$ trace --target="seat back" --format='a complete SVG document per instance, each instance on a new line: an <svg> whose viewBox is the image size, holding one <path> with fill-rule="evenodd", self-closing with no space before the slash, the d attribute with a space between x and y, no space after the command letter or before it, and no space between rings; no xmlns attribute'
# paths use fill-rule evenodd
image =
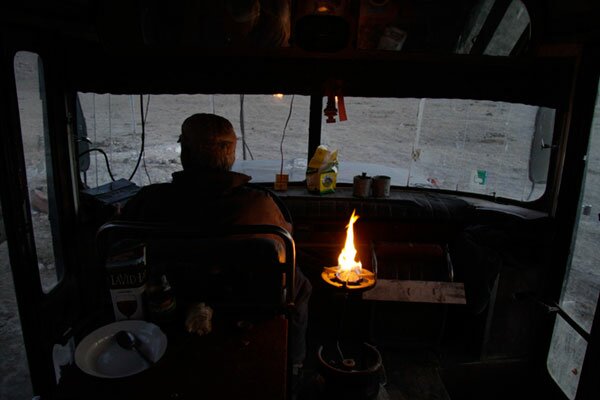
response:
<svg viewBox="0 0 600 400"><path fill-rule="evenodd" d="M244 312L282 312L292 301L295 264L295 249L293 240L288 232L280 227L269 225L251 225L208 228L185 227L153 223L127 222L109 222L100 228L97 235L98 251L102 260L106 260L114 247L125 241L144 244L145 250L145 262L148 273L155 276L164 274L174 289L178 302L187 303L202 301L221 311Z"/></svg>

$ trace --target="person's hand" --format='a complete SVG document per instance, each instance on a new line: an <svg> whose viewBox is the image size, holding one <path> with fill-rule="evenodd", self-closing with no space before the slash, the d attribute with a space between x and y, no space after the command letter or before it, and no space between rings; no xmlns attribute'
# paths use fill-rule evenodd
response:
<svg viewBox="0 0 600 400"><path fill-rule="evenodd" d="M186 318L185 325L188 332L197 334L200 336L210 333L212 330L212 320L213 312L212 308L208 306L203 303L199 303L190 307L187 313Z"/></svg>

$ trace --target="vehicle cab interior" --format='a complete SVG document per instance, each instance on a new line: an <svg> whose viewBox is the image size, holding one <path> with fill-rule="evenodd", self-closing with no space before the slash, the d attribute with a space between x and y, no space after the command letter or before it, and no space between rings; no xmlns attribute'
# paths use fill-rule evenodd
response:
<svg viewBox="0 0 600 400"><path fill-rule="evenodd" d="M225 0L123 1L68 0L1 5L0 23L0 264L6 300L0 310L1 328L0 397L8 399L367 399L371 400L470 399L591 399L599 397L600 314L597 308L600 290L600 200L599 3L583 0ZM289 229L271 224L212 224L217 210L203 205L212 182L199 182L187 198L172 196L163 206L190 220L125 221L124 210L137 195L170 183L182 168L180 137L184 120L197 113L218 115L231 121L237 140L232 172L252 178L244 187L273 201ZM299 300L299 276L308 295Z"/></svg>

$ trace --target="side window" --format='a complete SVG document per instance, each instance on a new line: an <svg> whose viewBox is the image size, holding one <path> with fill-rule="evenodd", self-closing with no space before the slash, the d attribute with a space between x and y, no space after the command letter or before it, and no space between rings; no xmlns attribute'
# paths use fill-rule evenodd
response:
<svg viewBox="0 0 600 400"><path fill-rule="evenodd" d="M587 346L585 335L590 333L600 291L600 253L597 248L600 237L600 102L597 98L590 140L587 155L587 167L581 199L581 204L571 257L560 301L561 308L567 313L571 322L558 315L556 321L547 363L549 372L570 399L575 399ZM577 330L572 325L577 326Z"/></svg>
<svg viewBox="0 0 600 400"><path fill-rule="evenodd" d="M48 136L48 127L46 109L46 102L43 78L43 65L39 55L29 52L18 52L14 59L14 66L25 163L31 209L32 222L40 276L43 291L48 292L59 282L62 276L62 261L58 249L59 238L57 230L58 216L54 209L55 205L51 165L51 154Z"/></svg>

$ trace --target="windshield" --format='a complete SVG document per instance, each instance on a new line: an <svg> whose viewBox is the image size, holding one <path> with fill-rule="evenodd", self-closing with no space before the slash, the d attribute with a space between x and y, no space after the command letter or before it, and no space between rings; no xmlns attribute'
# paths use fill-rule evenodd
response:
<svg viewBox="0 0 600 400"><path fill-rule="evenodd" d="M153 183L170 181L172 173L181 169L179 145L177 141L181 131L181 124L189 116L195 113L214 113L231 120L238 138L235 170L253 175L253 181L272 182L280 168L282 135L290 109L292 96L270 95L122 95L79 93L80 100L87 129L87 140L92 148L103 150L106 154L113 178L129 178L134 169L141 147L142 128L145 135L144 151L141 166L131 181L141 186ZM294 96L293 110L287 126L283 145L284 153L284 169L288 171L295 160L306 160L308 148L308 120L309 98L305 96ZM109 182L111 178L102 152L91 151L89 169L81 171L88 186L97 186ZM142 110L144 114L144 123L142 127ZM252 165L256 165L256 170L252 170ZM295 180L302 180L301 175Z"/></svg>
<svg viewBox="0 0 600 400"><path fill-rule="evenodd" d="M322 123L322 143L339 150L340 171L350 162L353 167L348 174L340 173L344 181L348 181L349 177L365 172L369 175L389 175L392 179L392 186L425 187L470 193L478 193L524 201L536 199L544 193L548 167L547 150L538 156L542 137L547 145L551 144L554 122L554 111L541 107L501 102L454 99L413 99L347 98L345 103L349 120L341 123ZM532 169L529 164L544 156L544 161Z"/></svg>
<svg viewBox="0 0 600 400"><path fill-rule="evenodd" d="M345 101L347 120L328 123L326 117L322 118L320 143L332 150L338 150L338 184L352 183L354 175L388 175L395 187L422 187L503 197L520 201L534 200L544 194L548 168L548 153L540 149L552 142L555 111L535 106L502 102L454 99L376 98L347 97ZM107 161L99 150L88 153L90 161L81 173L87 185L93 187L110 182L107 163L114 178L130 178L141 150L141 135L144 130L145 140L140 166L131 180L140 185L170 181L172 173L180 169L178 138L182 121L193 113L203 112L220 114L231 121L238 137L234 170L252 176L254 182L272 184L279 171L289 174L289 182L301 182L305 180L308 152L310 97L275 94L253 95L121 95L78 93L87 132L85 142L93 149L104 150ZM142 125L141 112L146 116Z"/></svg>

